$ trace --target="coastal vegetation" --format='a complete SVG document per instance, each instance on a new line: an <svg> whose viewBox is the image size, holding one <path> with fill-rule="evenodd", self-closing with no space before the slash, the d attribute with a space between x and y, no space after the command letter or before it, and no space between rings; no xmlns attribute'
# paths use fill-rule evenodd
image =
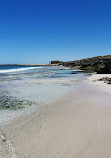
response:
<svg viewBox="0 0 111 158"><path fill-rule="evenodd" d="M105 56L98 56L90 58L83 59L74 61L62 62L64 61L51 61L51 64L62 65L67 67L71 67L83 70L85 70L85 72L97 72L99 74L111 74L111 55L107 55Z"/></svg>

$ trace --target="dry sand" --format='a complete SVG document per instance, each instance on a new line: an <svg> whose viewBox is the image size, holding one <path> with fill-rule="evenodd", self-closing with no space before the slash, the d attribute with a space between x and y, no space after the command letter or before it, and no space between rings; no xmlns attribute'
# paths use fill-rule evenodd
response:
<svg viewBox="0 0 111 158"><path fill-rule="evenodd" d="M94 86L92 83L91 77L86 81L92 84L83 83L81 82L77 82L76 86L73 91L69 94L63 97L59 100L49 105L41 106L39 110L17 119L14 121L4 125L2 128L4 130L5 136L11 143L14 148L13 151L16 152L11 155L20 158L111 158L111 97L110 93L108 93L103 89L101 90L98 85ZM8 154L7 158L10 156Z"/></svg>
<svg viewBox="0 0 111 158"><path fill-rule="evenodd" d="M93 86L97 87L101 90L107 93L111 94L111 85L108 84L103 82L104 81L98 81L98 79L100 79L104 77L108 77L111 78L111 74L95 74L91 75L91 76L87 78L86 83L92 84Z"/></svg>

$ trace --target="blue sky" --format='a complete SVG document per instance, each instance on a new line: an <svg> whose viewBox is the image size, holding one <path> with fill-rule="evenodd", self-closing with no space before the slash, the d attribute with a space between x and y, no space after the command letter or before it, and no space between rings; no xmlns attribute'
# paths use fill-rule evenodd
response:
<svg viewBox="0 0 111 158"><path fill-rule="evenodd" d="M0 3L0 63L36 63L47 63L51 60L60 60L67 61L90 57L94 56L111 54L111 0L42 0L38 1L30 0L1 0Z"/></svg>

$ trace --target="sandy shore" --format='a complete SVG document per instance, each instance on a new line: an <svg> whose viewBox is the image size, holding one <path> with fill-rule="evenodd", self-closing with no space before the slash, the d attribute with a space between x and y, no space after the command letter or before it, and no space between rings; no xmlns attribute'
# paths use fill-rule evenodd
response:
<svg viewBox="0 0 111 158"><path fill-rule="evenodd" d="M10 158L14 157L21 158L111 158L111 98L111 94L108 92L110 88L106 91L104 88L100 89L100 85L96 86L96 82L91 82L94 80L94 76L91 76L87 81L87 83L77 82L75 87L73 91L59 100L49 105L43 106L39 110L27 115L17 119L9 123L2 126L2 130L4 131L6 139L11 141L10 142L13 147L13 152ZM7 158L9 157L8 153L4 153L4 155L0 158L6 158L6 154L8 155ZM7 147L3 147L2 150ZM108 87L111 85L107 85Z"/></svg>
<svg viewBox="0 0 111 158"><path fill-rule="evenodd" d="M101 90L107 93L111 94L111 85L109 85L107 84L102 81L97 81L100 79L104 77L107 77L111 78L111 74L94 74L90 76L89 76L86 81L86 83L92 84L92 85L97 87Z"/></svg>

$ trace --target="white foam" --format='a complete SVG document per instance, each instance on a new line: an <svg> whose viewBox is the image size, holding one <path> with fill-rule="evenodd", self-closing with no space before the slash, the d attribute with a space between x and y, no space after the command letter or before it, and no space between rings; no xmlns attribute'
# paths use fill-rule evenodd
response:
<svg viewBox="0 0 111 158"><path fill-rule="evenodd" d="M5 73L12 72L25 71L25 70L38 69L42 67L29 67L27 68L22 68L12 69L4 70L0 70L0 73Z"/></svg>

